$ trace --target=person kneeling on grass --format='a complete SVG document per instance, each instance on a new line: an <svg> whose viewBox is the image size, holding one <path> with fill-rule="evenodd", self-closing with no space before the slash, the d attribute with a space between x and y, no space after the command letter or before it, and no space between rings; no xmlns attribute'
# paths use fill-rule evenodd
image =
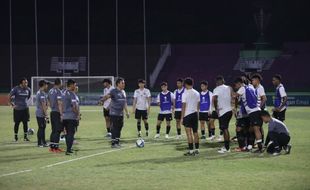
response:
<svg viewBox="0 0 310 190"><path fill-rule="evenodd" d="M290 140L290 136L289 131L286 126L283 122L270 116L269 112L267 111L262 111L261 115L262 119L265 123L268 123L268 131L267 138L265 143L267 146L267 152L276 156L280 154L282 149L286 152L284 153L289 154L291 149L291 145L289 144Z"/></svg>

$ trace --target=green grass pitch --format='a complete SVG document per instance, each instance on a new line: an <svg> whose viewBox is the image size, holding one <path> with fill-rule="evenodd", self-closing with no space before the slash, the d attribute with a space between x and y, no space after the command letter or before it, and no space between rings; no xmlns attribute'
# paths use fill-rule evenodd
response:
<svg viewBox="0 0 310 190"><path fill-rule="evenodd" d="M185 139L178 141L174 139L164 140L163 135L166 128L162 126L162 139L155 141L153 139L158 108L153 107L149 122L151 127L150 138L145 138L146 143L144 148L135 148L136 134L136 123L131 113L131 119L125 119L125 124L122 135L124 148L117 150L111 150L109 142L105 137L105 126L100 107L81 107L82 117L76 138L79 144L74 146L75 154L71 156L60 154L49 153L47 148L36 148L36 135L31 136L31 143L26 143L21 140L17 143L13 143L12 109L1 106L0 114L0 190L19 189L28 190L36 190L69 189L73 190L116 189L202 189L237 190L248 189L272 189L291 190L310 189L310 117L310 107L288 107L286 124L288 125L292 138L291 142L293 146L291 154L274 157L266 154L260 156L249 153L238 153L234 152L224 155L218 154L216 150L222 145L218 143L202 143L200 156L193 157L184 157L182 153L186 152L187 144ZM31 118L30 127L38 131L34 114L34 108L31 108ZM234 119L230 124L230 131L234 136ZM175 135L175 123L172 123L171 137ZM46 138L49 139L50 125L47 126ZM20 126L20 139L22 139L22 126ZM266 125L263 126L267 132Z"/></svg>

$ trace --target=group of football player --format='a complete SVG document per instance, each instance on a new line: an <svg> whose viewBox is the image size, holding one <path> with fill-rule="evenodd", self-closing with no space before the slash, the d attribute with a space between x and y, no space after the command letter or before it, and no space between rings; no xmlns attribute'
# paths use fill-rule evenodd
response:
<svg viewBox="0 0 310 190"><path fill-rule="evenodd" d="M161 91L155 99L159 107L159 112L157 118L155 139L159 139L161 135L160 130L164 119L166 124L165 139L170 139L171 123L172 119L176 119L176 139L182 139L181 129L184 125L188 144L188 151L183 155L188 156L194 156L200 154L199 147L200 140L207 141L216 141L223 142L224 146L217 151L223 154L231 152L230 143L236 139L238 146L234 151L239 152L250 151L256 153L262 153L265 149L269 154L278 155L283 151L289 155L291 148L289 131L284 123L287 106L287 95L280 75L273 75L272 82L276 89L272 116L267 110L266 105L267 99L260 74L256 73L237 77L231 86L225 84L224 76L217 76L215 80L216 88L211 92L208 87L208 81L200 81L200 92L194 89L194 80L188 77L184 79L180 78L176 80L176 88L174 92L168 90L168 82L160 83ZM62 90L62 83L61 79L56 79L52 88L48 91L49 82L45 80L39 81L39 89L35 97L36 117L38 125L37 137L38 147L50 147L50 152L64 152L59 147L60 134L64 131L67 148L65 152L68 156L73 153L72 148L75 133L79 124L81 117L79 105L78 88L76 83L73 79L66 80L66 88ZM104 92L100 102L103 106L103 113L106 123L107 137L111 138L111 148L122 148L120 143L121 133L124 123L124 115L130 116L127 106L127 99L125 91L125 79L117 78L113 87L111 79L103 79ZM12 89L9 95L9 104L13 107L14 127L14 140L18 142L18 133L19 125L22 121L24 128L24 141L29 141L28 135L29 108L27 102L31 95L30 89L26 78L22 78L17 86ZM149 137L150 133L148 119L151 110L152 98L151 91L145 87L145 80L139 79L138 84L139 89L134 90L132 111L137 122L137 137L142 139L142 121L145 129L145 136ZM230 138L229 126L232 116L236 116L236 134L235 138ZM45 138L45 127L51 121L52 130L49 145ZM219 133L217 138L215 134L215 120L219 122ZM265 139L263 127L263 122L268 123L268 131ZM52 111L48 114L48 106Z"/></svg>
<svg viewBox="0 0 310 190"><path fill-rule="evenodd" d="M72 147L74 140L74 135L77 130L81 116L79 106L78 87L73 79L69 79L66 83L66 88L62 90L62 81L59 79L55 79L53 88L48 91L48 86L51 82L44 80L40 80L38 83L39 89L36 94L35 101L35 113L38 126L37 135L37 146L41 148L46 147L50 147L49 151L56 153L65 152L67 156L73 153ZM24 129L24 141L29 141L28 136L28 122L30 119L28 100L31 96L30 88L28 86L28 82L26 78L22 78L17 86L13 88L9 94L9 105L13 107L14 129L14 141L18 142L18 135L19 125L22 121ZM46 124L51 122L52 131L50 135L50 144L46 142L45 134ZM59 148L59 144L61 133L65 133L66 151ZM48 113L48 106L51 110L49 115Z"/></svg>
<svg viewBox="0 0 310 190"><path fill-rule="evenodd" d="M272 117L267 110L266 105L267 99L264 88L261 83L262 77L259 73L241 76L236 78L231 86L225 85L225 81L223 76L219 76L215 78L216 88L211 92L208 88L208 81L200 81L200 93L193 88L194 82L192 78L180 78L176 80L176 85L177 89L173 92L168 90L168 83L163 81L160 85L161 91L157 96L156 101L159 107L159 112L157 116L156 131L154 138L158 140L161 136L160 132L162 123L165 119L166 124L165 139L170 139L171 122L174 118L176 121L176 139L182 139L181 126L184 125L188 143L188 151L183 155L190 156L199 154L199 140L224 142L224 146L217 151L220 153L230 153L230 141L235 138L238 143L238 147L233 150L237 152L243 152L250 151L256 153L262 153L265 149L269 153L275 155L279 155L283 149L287 155L291 148L289 131L284 123L287 104L287 95L284 87L281 82L282 78L278 74L273 76L272 82L276 89ZM145 87L145 80L139 79L138 84L139 88L134 91L132 111L137 122L137 128L138 138L142 137L142 121L144 125L146 138L150 135L148 119L152 101L150 90ZM102 101L103 105L103 111L106 122L107 132L107 137L114 136L111 132L114 122L110 120L118 113L119 120L122 120L124 106L127 117L129 115L126 102L120 107L118 111L114 110L117 103L117 96L113 95L111 99L111 90L115 89L112 85L112 81L108 79L103 81L104 89L104 93ZM228 129L233 116L236 116L236 136L231 139ZM219 120L219 133L218 137L215 136L215 120ZM268 123L268 132L265 139L263 127L263 122ZM124 84L120 89L117 84L116 86L125 98ZM119 148L119 137L111 141L117 141ZM198 135L199 125L201 133ZM206 127L208 130L208 137L206 134ZM119 128L122 128L123 124L122 122Z"/></svg>

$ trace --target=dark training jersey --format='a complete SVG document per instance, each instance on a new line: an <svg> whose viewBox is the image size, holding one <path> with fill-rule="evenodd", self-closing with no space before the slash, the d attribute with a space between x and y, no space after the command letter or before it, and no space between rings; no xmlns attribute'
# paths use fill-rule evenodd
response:
<svg viewBox="0 0 310 190"><path fill-rule="evenodd" d="M66 120L76 120L78 119L78 115L73 110L73 106L77 106L78 108L76 96L74 92L67 90L65 90L62 95L63 107L63 119Z"/></svg>
<svg viewBox="0 0 310 190"><path fill-rule="evenodd" d="M50 103L51 111L54 111L59 112L58 103L59 99L61 102L62 98L62 93L60 89L53 87L55 88L50 89L49 93L48 94L48 98Z"/></svg>
<svg viewBox="0 0 310 190"><path fill-rule="evenodd" d="M274 132L280 134L282 133L288 135L289 137L289 131L285 124L279 120L274 118L271 118L271 120L268 124L268 132Z"/></svg>
<svg viewBox="0 0 310 190"><path fill-rule="evenodd" d="M48 105L47 104L47 94L43 91L39 90L36 95L36 112L35 110L36 117L45 117L45 115L42 104Z"/></svg>
<svg viewBox="0 0 310 190"><path fill-rule="evenodd" d="M19 87L21 86L16 86L11 90L10 95L12 98L12 104L13 102L16 107L14 108L17 110L23 110L28 108L27 100L31 97L31 89L29 87L25 88Z"/></svg>
<svg viewBox="0 0 310 190"><path fill-rule="evenodd" d="M109 94L110 94L111 98L111 102L109 112L110 110L110 115L115 116L123 116L123 111L126 104L126 98L125 91L122 91L116 88L114 89L112 89Z"/></svg>

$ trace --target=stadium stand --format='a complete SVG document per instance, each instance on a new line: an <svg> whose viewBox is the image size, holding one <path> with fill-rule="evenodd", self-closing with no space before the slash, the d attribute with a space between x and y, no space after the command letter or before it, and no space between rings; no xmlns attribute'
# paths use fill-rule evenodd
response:
<svg viewBox="0 0 310 190"><path fill-rule="evenodd" d="M210 81L211 88L215 87L213 81L216 75L220 74L224 76L228 82L231 82L234 77L241 74L241 72L233 71L233 68L237 61L239 56L239 51L243 48L243 44L221 44L199 45L180 45L172 45L172 54L165 65L156 82L157 86L162 81L167 81L169 83L174 85L176 78L180 77L189 76L193 77L196 81L205 80ZM304 91L305 86L310 86L310 80L306 79L310 66L308 62L310 59L310 43L296 42L291 42L283 44L283 52L281 56L275 60L269 71L264 71L263 76L266 81L264 84L268 90L273 90L271 82L271 78L276 72L282 74L286 88L292 91Z"/></svg>

